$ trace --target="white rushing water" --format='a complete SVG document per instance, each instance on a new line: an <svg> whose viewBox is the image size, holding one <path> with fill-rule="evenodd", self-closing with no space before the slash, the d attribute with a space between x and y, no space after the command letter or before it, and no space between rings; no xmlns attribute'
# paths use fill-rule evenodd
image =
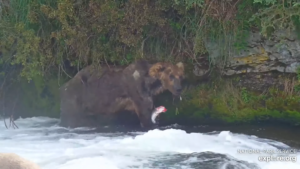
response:
<svg viewBox="0 0 300 169"><path fill-rule="evenodd" d="M202 167L206 169L210 168L209 165L215 165L221 169L225 169L227 165L236 165L240 160L250 163L254 163L263 169L300 169L300 161L292 162L259 162L258 156L265 156L268 154L260 154L238 153L238 150L255 149L266 150L277 149L278 147L287 149L290 147L278 141L263 139L253 136L232 133L228 131L207 134L201 133L186 133L185 131L177 129L157 129L146 132L120 133L88 133L88 128L70 129L63 128L56 125L59 120L42 117L36 117L34 118L20 119L14 122L18 125L19 129L6 129L3 123L0 124L0 152L13 152L38 164L43 169L126 169L139 168L143 169L154 168L201 168L201 164L209 167ZM209 163L210 160L223 160L220 164L216 162ZM290 155L300 159L300 153ZM214 153L200 154L209 151ZM242 168L252 168L250 167L239 167ZM278 156L277 153L272 156ZM240 166L244 165L242 161ZM223 158L224 154L226 158Z"/></svg>

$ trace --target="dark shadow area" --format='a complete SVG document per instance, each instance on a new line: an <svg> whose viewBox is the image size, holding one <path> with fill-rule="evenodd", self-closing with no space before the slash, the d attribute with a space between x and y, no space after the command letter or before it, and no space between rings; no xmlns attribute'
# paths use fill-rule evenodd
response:
<svg viewBox="0 0 300 169"><path fill-rule="evenodd" d="M140 126L140 122L138 117L134 112L123 110L125 111L121 111L117 113L113 116L112 123L110 124L115 125L124 125L130 127L134 127L135 129L135 127L139 128Z"/></svg>

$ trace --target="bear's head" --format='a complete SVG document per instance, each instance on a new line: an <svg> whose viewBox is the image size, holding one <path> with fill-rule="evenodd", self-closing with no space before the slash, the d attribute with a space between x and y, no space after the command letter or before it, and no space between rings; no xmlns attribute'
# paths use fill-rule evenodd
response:
<svg viewBox="0 0 300 169"><path fill-rule="evenodd" d="M176 96L180 96L182 89L181 81L184 79L184 66L182 62L178 62L176 65L169 63L162 63L160 62L155 64L150 68L149 73L150 76L156 79L161 83L161 87L158 92L162 92L164 90L169 90L172 94Z"/></svg>

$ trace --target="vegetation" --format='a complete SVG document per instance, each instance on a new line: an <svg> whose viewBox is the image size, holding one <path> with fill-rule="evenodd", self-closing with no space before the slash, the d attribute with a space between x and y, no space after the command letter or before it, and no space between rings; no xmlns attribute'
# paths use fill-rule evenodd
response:
<svg viewBox="0 0 300 169"><path fill-rule="evenodd" d="M287 123L293 125L300 125L300 92L299 88L300 82L300 70L298 74L298 79L294 79L282 78L283 85L279 87L275 85L264 89L264 92L255 91L251 90L251 86L241 87L236 86L239 79L234 78L224 79L216 79L211 82L202 84L188 91L182 96L183 100L176 109L174 105L167 105L168 113L165 114L164 119L166 121L172 122L177 121L185 125L187 121L192 124L198 123L205 124L215 122L227 124L230 123L250 123L269 120L269 121L273 121ZM164 101L164 105L171 101Z"/></svg>
<svg viewBox="0 0 300 169"><path fill-rule="evenodd" d="M153 1L147 0L142 1L138 0L55 0L51 1L41 0L3 0L1 4L1 42L2 62L8 62L13 65L21 65L21 75L30 80L35 76L44 76L51 72L65 69L64 63L69 62L71 66L78 69L92 63L104 63L127 64L136 58L143 57L156 60L190 60L197 63L197 58L206 52L204 44L204 40L211 39L217 40L221 37L237 32L234 40L238 48L241 48L249 30L255 27L259 27L263 34L267 34L269 29L285 28L296 29L298 25L300 13L300 3L292 0L235 0L231 2L224 1L186 0L157 0Z"/></svg>
<svg viewBox="0 0 300 169"><path fill-rule="evenodd" d="M220 0L77 0L1 0L0 6L0 97L3 101L6 95L19 93L21 102L30 115L40 115L45 109L54 108L48 112L59 112L58 87L73 76L77 71L89 64L115 64L126 65L139 58L143 58L153 61L167 61L172 62L183 61L190 67L201 64L201 58L207 57L207 51L205 42L210 41L218 42L222 48L223 54L217 58L208 57L210 67L218 69L223 67L226 60L230 54L227 44L234 44L236 50L244 49L247 44L246 40L251 30L260 30L263 35L268 36L275 30L283 28L300 32L300 3L295 0L234 0L230 1ZM217 93L213 96L208 95L210 101L219 105L219 110L228 106L220 100L225 97ZM254 103L252 98L244 101L240 98L229 103L238 110L236 106L249 106ZM240 92L242 98L246 97L246 90ZM222 113L234 112L232 107ZM199 107L196 100L189 103L195 103ZM208 92L215 89L209 87ZM21 85L21 90L15 90ZM203 100L201 107L206 104ZM230 34L234 38L227 38Z"/></svg>

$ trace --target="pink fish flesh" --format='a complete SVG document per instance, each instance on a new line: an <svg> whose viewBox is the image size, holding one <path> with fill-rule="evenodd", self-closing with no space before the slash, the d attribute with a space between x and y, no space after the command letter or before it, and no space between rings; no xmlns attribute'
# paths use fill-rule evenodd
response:
<svg viewBox="0 0 300 169"><path fill-rule="evenodd" d="M152 114L151 119L154 124L157 122L155 120L158 115L163 112L166 112L167 110L164 106L160 106L156 108L155 109Z"/></svg>

